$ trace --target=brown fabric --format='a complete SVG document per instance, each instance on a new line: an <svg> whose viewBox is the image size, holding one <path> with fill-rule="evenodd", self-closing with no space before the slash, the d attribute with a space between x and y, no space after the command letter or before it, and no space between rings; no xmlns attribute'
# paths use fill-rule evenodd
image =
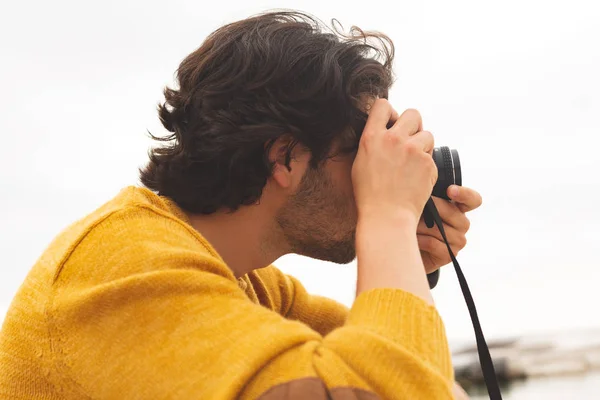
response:
<svg viewBox="0 0 600 400"><path fill-rule="evenodd" d="M289 382L272 387L260 396L257 400L302 400L306 399L315 400L382 400L377 394L363 389L348 387L339 387L328 390L322 380L318 378L313 377L294 380Z"/></svg>

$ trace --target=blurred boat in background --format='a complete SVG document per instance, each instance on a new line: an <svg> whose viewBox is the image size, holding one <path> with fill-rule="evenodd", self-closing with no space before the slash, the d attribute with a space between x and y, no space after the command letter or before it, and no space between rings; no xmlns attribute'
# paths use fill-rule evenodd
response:
<svg viewBox="0 0 600 400"><path fill-rule="evenodd" d="M596 371L600 371L600 329L585 330L553 333L501 339L502 340L490 340L488 344L494 363L497 376L501 382L508 382L525 379L580 374ZM476 385L483 385L483 379L476 346L472 344L455 345L453 347L453 359L457 381L467 388Z"/></svg>

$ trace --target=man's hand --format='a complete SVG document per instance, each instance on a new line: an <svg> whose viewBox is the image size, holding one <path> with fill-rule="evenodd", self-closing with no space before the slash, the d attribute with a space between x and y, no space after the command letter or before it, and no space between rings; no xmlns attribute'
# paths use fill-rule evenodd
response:
<svg viewBox="0 0 600 400"><path fill-rule="evenodd" d="M377 99L372 107L360 141L358 150L352 169L352 181L358 215L356 233L357 277L357 295L367 290L379 288L397 288L420 297L428 303L433 303L416 235L419 218L437 179L437 170L431 154L434 147L433 134L422 130L422 118L416 110L408 110L399 116L386 99Z"/></svg>
<svg viewBox="0 0 600 400"><path fill-rule="evenodd" d="M466 246L466 234L470 226L470 222L466 215L467 212L477 208L482 204L482 198L480 194L474 190L469 188L453 185L448 188L447 196L454 202L452 203L443 199L434 197L433 199L443 221L445 232L452 250L455 256ZM428 274L451 262L450 256L437 226L430 228L427 227L422 216L417 229L417 237L422 259ZM457 192L453 191L458 188Z"/></svg>
<svg viewBox="0 0 600 400"><path fill-rule="evenodd" d="M432 157L434 139L430 132L422 130L422 119L418 111L409 109L399 116L386 99L377 99L372 107L360 140L358 151L352 167L352 181L359 220L374 217L385 220L401 215L412 221L416 225L425 204L429 198L438 176L437 169Z"/></svg>

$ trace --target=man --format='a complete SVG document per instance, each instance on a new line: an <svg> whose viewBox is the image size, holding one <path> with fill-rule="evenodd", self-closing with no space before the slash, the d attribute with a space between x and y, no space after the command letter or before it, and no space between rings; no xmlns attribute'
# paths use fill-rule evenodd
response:
<svg viewBox="0 0 600 400"><path fill-rule="evenodd" d="M433 304L425 275L450 261L437 230L426 228L420 216L438 175L430 154L435 143L414 109L399 115L385 99L392 82L393 46L387 36L354 30L352 37L325 31L318 22L300 13L269 13L221 27L181 63L178 72L179 88L165 90L166 102L159 107L160 119L172 135L161 139L166 145L151 150L149 164L140 172L144 188L128 187L110 201L60 234L37 262L17 294L6 317L0 339L0 397L4 399L257 399L444 399L453 398L453 371L444 326ZM309 295L296 279L285 275L269 264L288 252L344 264L358 257L357 297L350 311L330 299ZM448 193L453 203L436 199L455 253L463 248L469 223L464 213L479 206L482 198L471 189L451 187Z"/></svg>

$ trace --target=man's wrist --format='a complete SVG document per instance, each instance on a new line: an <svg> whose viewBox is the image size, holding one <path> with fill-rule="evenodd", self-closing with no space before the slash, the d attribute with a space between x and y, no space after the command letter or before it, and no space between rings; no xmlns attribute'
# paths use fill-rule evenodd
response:
<svg viewBox="0 0 600 400"><path fill-rule="evenodd" d="M377 288L395 288L404 290L420 297L430 304L433 303L422 259L419 250L416 231L418 219L413 212L386 213L373 214L368 217L364 213L359 219L356 232L357 277L357 295L367 290Z"/></svg>
<svg viewBox="0 0 600 400"><path fill-rule="evenodd" d="M386 231L404 231L416 234L419 218L413 213L408 210L403 209L399 209L392 212L384 212L380 210L375 210L368 212L363 212L359 213L357 225L357 235L365 231L370 231L374 229Z"/></svg>

